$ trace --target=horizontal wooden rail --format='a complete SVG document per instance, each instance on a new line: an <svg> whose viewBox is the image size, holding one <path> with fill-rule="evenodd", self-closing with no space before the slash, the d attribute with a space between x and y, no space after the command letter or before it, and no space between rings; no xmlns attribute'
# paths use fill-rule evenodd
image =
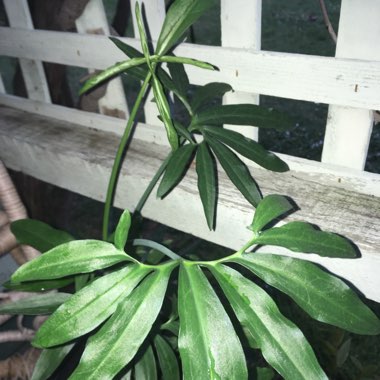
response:
<svg viewBox="0 0 380 380"><path fill-rule="evenodd" d="M301 100L369 109L380 109L380 62L350 59L324 57L261 51L257 52L241 49L216 47L188 44L183 44L175 50L175 54L208 61L217 65L221 71L212 72L192 67L187 68L192 84L202 84L212 81L224 81L230 83L236 91L241 91ZM74 33L43 31L39 30L31 31L21 29L2 27L0 31L0 55L41 60L69 65L102 69L126 57L104 36L82 35ZM133 46L139 47L139 41L127 38L122 39Z"/></svg>
<svg viewBox="0 0 380 380"><path fill-rule="evenodd" d="M98 131L49 117L0 106L0 157L9 168L19 170L42 180L85 195L103 201L109 175L119 138L116 134ZM305 220L319 225L322 229L337 232L348 237L358 245L363 255L360 259L342 260L321 258L315 255L304 255L306 259L317 262L350 281L369 298L380 301L380 275L380 254L378 250L380 245L380 198L351 191L343 186L340 174L291 171L287 173L273 173L254 167L250 168L264 194L277 193L291 196L302 209L288 218L291 220ZM211 234L207 229L198 192L195 171L193 165L184 179L176 189L163 200L156 199L155 194L151 196L144 211L144 215L170 226L231 248L239 248L249 238L250 232L245 228L252 220L253 210L222 172L218 174L220 185L217 230ZM146 186L168 151L166 147L135 139L127 154L128 163L122 170L115 202L118 207L133 209ZM291 253L271 247L271 252Z"/></svg>

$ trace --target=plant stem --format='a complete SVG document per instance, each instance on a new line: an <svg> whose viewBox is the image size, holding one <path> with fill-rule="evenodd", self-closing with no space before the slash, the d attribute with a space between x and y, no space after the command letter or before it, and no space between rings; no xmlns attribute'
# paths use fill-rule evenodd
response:
<svg viewBox="0 0 380 380"><path fill-rule="evenodd" d="M150 240L144 239L134 239L133 241L133 245L136 246L145 246L159 251L167 256L173 260L182 260L182 258L166 247L161 244L158 243Z"/></svg>
<svg viewBox="0 0 380 380"><path fill-rule="evenodd" d="M146 77L138 94L136 100L132 109L119 145L113 165L110 178L108 185L106 199L104 208L103 219L103 225L102 232L103 240L107 240L108 236L110 212L114 195L115 188L117 180L124 151L129 139L132 128L139 108L143 98L149 85L152 74L148 72Z"/></svg>

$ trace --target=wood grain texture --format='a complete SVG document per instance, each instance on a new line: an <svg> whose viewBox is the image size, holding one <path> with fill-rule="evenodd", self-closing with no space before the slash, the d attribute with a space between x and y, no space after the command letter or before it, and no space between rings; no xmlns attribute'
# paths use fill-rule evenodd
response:
<svg viewBox="0 0 380 380"><path fill-rule="evenodd" d="M103 201L107 183L118 141L117 135L101 131L96 131L66 122L1 106L0 126L0 158L12 169L19 170L40 179L88 196ZM361 250L363 257L359 259L339 261L307 255L307 259L316 260L332 271L348 279L369 298L380 301L378 291L380 284L379 272L380 268L380 198L351 191L343 188L335 175L336 186L332 185L332 174L312 173L294 171L278 174L251 167L252 173L265 194L278 193L291 196L302 209L288 220L305 220L319 225L322 229L340 233L354 241ZM188 174L178 187L163 200L156 199L153 193L144 210L144 215L170 226L231 248L238 248L248 239L250 234L246 227L252 221L253 209L232 185L223 173L219 172L220 185L217 229L213 234L208 231L197 189L195 169L193 164ZM133 209L147 184L169 149L156 144L135 139L127 155L127 163L122 170L115 202L118 207ZM271 252L284 252L276 248Z"/></svg>
<svg viewBox="0 0 380 380"><path fill-rule="evenodd" d="M198 85L214 81L223 81L231 84L235 91L247 92L301 100L371 109L380 109L380 62L354 59L335 58L261 51L255 52L249 50L206 46L187 44L183 44L174 50L177 55L195 58L217 64L221 71L210 71L192 67L186 68L191 82ZM32 59L42 59L47 61L82 67L92 67L103 69L116 62L124 59L124 55L110 43L107 36L80 35L75 33L39 31L29 31L20 29L0 27L0 51L2 55ZM121 39L139 49L139 41L134 39L123 38ZM361 91L355 91L357 84Z"/></svg>

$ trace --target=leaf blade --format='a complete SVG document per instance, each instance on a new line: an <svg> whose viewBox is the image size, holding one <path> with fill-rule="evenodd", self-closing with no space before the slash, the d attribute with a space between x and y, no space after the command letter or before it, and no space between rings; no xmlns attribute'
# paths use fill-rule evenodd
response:
<svg viewBox="0 0 380 380"><path fill-rule="evenodd" d="M217 175L212 156L205 142L202 142L198 147L196 159L196 170L198 178L197 184L199 193L202 203L207 223L210 230L213 230L215 221L216 203L217 205L216 177Z"/></svg>
<svg viewBox="0 0 380 380"><path fill-rule="evenodd" d="M311 224L303 222L295 221L294 222L290 222L280 227L273 228L263 231L254 239L254 243L281 246L296 252L313 253L323 256L329 257L348 258L355 258L357 255L355 250L348 240L336 234L315 229Z"/></svg>
<svg viewBox="0 0 380 380"><path fill-rule="evenodd" d="M129 211L126 209L122 214L117 225L117 227L115 233L115 247L120 250L124 250L124 248L128 238L128 234L130 229L132 220Z"/></svg>
<svg viewBox="0 0 380 380"><path fill-rule="evenodd" d="M380 333L380 321L370 309L362 303L355 293L340 279L331 275L309 262L302 260L283 256L268 254L245 254L239 259L233 260L251 271L270 285L289 295L292 299L312 317L319 321L333 325L358 334L374 335Z"/></svg>
<svg viewBox="0 0 380 380"><path fill-rule="evenodd" d="M205 103L211 99L223 96L226 92L232 91L232 87L229 84L221 82L211 82L197 89L195 93L191 102L191 106L194 112L200 110Z"/></svg>
<svg viewBox="0 0 380 380"><path fill-rule="evenodd" d="M102 269L121 262L132 259L126 254L115 248L112 244L95 240L78 240L66 243L56 247L42 255L18 268L11 278L12 282L18 282L38 280L46 280L68 276L74 274L90 272L98 269Z"/></svg>
<svg viewBox="0 0 380 380"><path fill-rule="evenodd" d="M179 304L180 330L178 342L182 365L184 379L199 379L204 378L206 373L210 379L248 379L247 370L243 350L229 318L218 298L202 271L197 265L183 263L180 268L179 283ZM223 339L221 342L220 335L223 330Z"/></svg>
<svg viewBox="0 0 380 380"><path fill-rule="evenodd" d="M270 296L260 287L244 277L238 272L226 266L219 265L210 268L230 302L238 319L249 331L261 349L264 357L270 365L274 367L284 378L293 380L318 379L328 379L319 365L312 349L300 330L290 321L283 316Z"/></svg>
<svg viewBox="0 0 380 380"><path fill-rule="evenodd" d="M169 343L165 342L167 341L159 335L156 335L154 339L154 343L156 350L161 370L162 376L162 380L180 380L180 375L178 363L177 359L174 352Z"/></svg>
<svg viewBox="0 0 380 380"><path fill-rule="evenodd" d="M139 361L135 364L134 370L135 380L157 380L157 373L155 357L151 345L147 349Z"/></svg>

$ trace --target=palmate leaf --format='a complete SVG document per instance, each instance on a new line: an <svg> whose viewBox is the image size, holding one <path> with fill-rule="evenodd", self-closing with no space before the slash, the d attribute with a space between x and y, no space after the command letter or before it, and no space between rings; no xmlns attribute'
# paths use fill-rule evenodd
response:
<svg viewBox="0 0 380 380"><path fill-rule="evenodd" d="M182 363L183 375L184 380L203 379L236 379L243 380L248 378L244 355L241 345L230 320L220 301L199 266L183 263L180 268L179 283L179 306L180 330L178 343Z"/></svg>
<svg viewBox="0 0 380 380"><path fill-rule="evenodd" d="M288 295L314 319L327 323L358 334L373 335L380 333L380 321L375 315L342 280L324 271L314 264L303 260L276 255L255 253L257 254L245 254L240 258L232 260L247 268L267 283Z"/></svg>
<svg viewBox="0 0 380 380"><path fill-rule="evenodd" d="M100 379L104 380L113 379L116 374L131 361L148 334L157 317L162 305L171 271L169 267L151 274L119 305L115 313L106 322L95 335L90 337L78 366L70 378L72 380L95 379Z"/></svg>
<svg viewBox="0 0 380 380"><path fill-rule="evenodd" d="M232 91L232 87L229 84L221 82L212 82L198 88L194 94L193 99L191 103L191 107L194 112L199 110L204 107L205 104L212 99L218 98L223 96L227 92Z"/></svg>
<svg viewBox="0 0 380 380"><path fill-rule="evenodd" d="M202 142L198 147L196 159L196 170L198 178L198 188L204 211L209 229L213 230L214 226L216 205L217 201L217 191L216 187L217 175L213 157L206 143Z"/></svg>
<svg viewBox="0 0 380 380"><path fill-rule="evenodd" d="M276 219L294 209L294 207L287 198L281 195L275 194L270 194L263 198L258 205L254 215L253 221L250 227L251 230L256 233L262 230L263 228Z"/></svg>
<svg viewBox="0 0 380 380"><path fill-rule="evenodd" d="M285 379L294 380L322 380L327 378L320 366L311 347L302 333L294 324L283 316L270 296L261 288L244 277L238 272L224 265L218 265L209 268L218 281L229 301L238 319L258 344L266 361L278 371Z"/></svg>
<svg viewBox="0 0 380 380"><path fill-rule="evenodd" d="M119 302L132 292L135 287L149 272L149 270L141 268L137 264L132 264L118 271L113 272L96 280L75 294L52 315L41 327L38 331L33 342L34 346L46 348L64 343L81 336L91 331L97 327L115 311Z"/></svg>
<svg viewBox="0 0 380 380"><path fill-rule="evenodd" d="M180 375L178 363L176 356L174 352L169 343L163 338L160 335L156 335L154 339L154 343L156 350L160 368L161 370L161 380L180 380Z"/></svg>
<svg viewBox="0 0 380 380"><path fill-rule="evenodd" d="M38 315L49 314L55 311L59 306L70 298L72 294L66 293L61 292L59 293L49 293L45 294L37 295L11 302L3 303L0 304L0 314L13 314L34 315Z"/></svg>
<svg viewBox="0 0 380 380"><path fill-rule="evenodd" d="M47 224L37 220L31 219L21 219L11 223L11 231L16 237L18 243L32 246L43 253L61 244L74 240L72 236L66 232L53 228Z"/></svg>
<svg viewBox="0 0 380 380"><path fill-rule="evenodd" d="M157 373L156 362L152 347L149 345L145 352L141 358L136 364L134 368L134 374L135 380L157 380Z"/></svg>
<svg viewBox="0 0 380 380"><path fill-rule="evenodd" d="M247 200L255 207L258 205L261 200L261 195L255 182L252 178L248 169L246 166L230 149L207 134L204 135L208 144L209 144L226 173L229 178Z"/></svg>
<svg viewBox="0 0 380 380"><path fill-rule="evenodd" d="M175 63L168 63L168 68L173 82L177 91L182 97L186 98L187 92L188 89L190 85L188 77L183 64Z"/></svg>
<svg viewBox="0 0 380 380"><path fill-rule="evenodd" d="M190 2L187 0L176 0L170 7L167 12L163 26L157 43L156 54L163 55L170 50L173 46L182 36L189 27L207 10L213 6L214 2L211 0L193 0Z"/></svg>
<svg viewBox="0 0 380 380"><path fill-rule="evenodd" d="M115 247L120 250L124 250L125 245L128 238L128 235L131 224L131 216L128 210L125 210L122 214L119 220L118 224L116 228L114 240L115 242Z"/></svg>
<svg viewBox="0 0 380 380"><path fill-rule="evenodd" d="M38 280L45 280L68 276L75 274L90 272L96 270L105 268L124 261L132 260L132 258L123 252L115 248L112 244L96 240L79 240L70 242L60 245L31 261L21 266L11 277L12 282L18 282Z"/></svg>
<svg viewBox="0 0 380 380"><path fill-rule="evenodd" d="M26 282L16 282L8 281L2 285L6 288L10 290L14 290L30 292L39 292L47 290L56 289L62 288L74 282L76 277L68 277L54 280L32 281Z"/></svg>
<svg viewBox="0 0 380 380"><path fill-rule="evenodd" d="M284 114L278 111L266 109L260 106L251 104L235 104L231 105L221 105L208 108L196 114L192 120L192 126L205 125L219 125L223 124L246 125L255 126L263 128L273 128L279 130L286 130L292 128L292 121Z"/></svg>
<svg viewBox="0 0 380 380"><path fill-rule="evenodd" d="M255 141L246 137L240 133L227 129L216 127L205 126L203 129L212 136L217 139L245 157L255 162L259 165L269 170L277 172L284 172L289 170L288 165L273 153L268 151Z"/></svg>
<svg viewBox="0 0 380 380"><path fill-rule="evenodd" d="M74 344L68 344L66 345L57 347L43 350L34 368L33 374L31 380L47 380L52 375L72 349L74 346Z"/></svg>
<svg viewBox="0 0 380 380"><path fill-rule="evenodd" d="M261 232L253 241L253 243L279 246L284 247L296 252L311 253L319 254L321 256L347 258L353 258L357 256L356 252L354 248L347 239L333 233L317 230L311 224L303 222L295 221L286 224L280 227L272 228Z"/></svg>
<svg viewBox="0 0 380 380"><path fill-rule="evenodd" d="M191 144L187 144L182 146L174 152L169 161L166 170L158 188L157 192L157 196L161 198L173 189L180 181L185 173L193 154L196 145Z"/></svg>

